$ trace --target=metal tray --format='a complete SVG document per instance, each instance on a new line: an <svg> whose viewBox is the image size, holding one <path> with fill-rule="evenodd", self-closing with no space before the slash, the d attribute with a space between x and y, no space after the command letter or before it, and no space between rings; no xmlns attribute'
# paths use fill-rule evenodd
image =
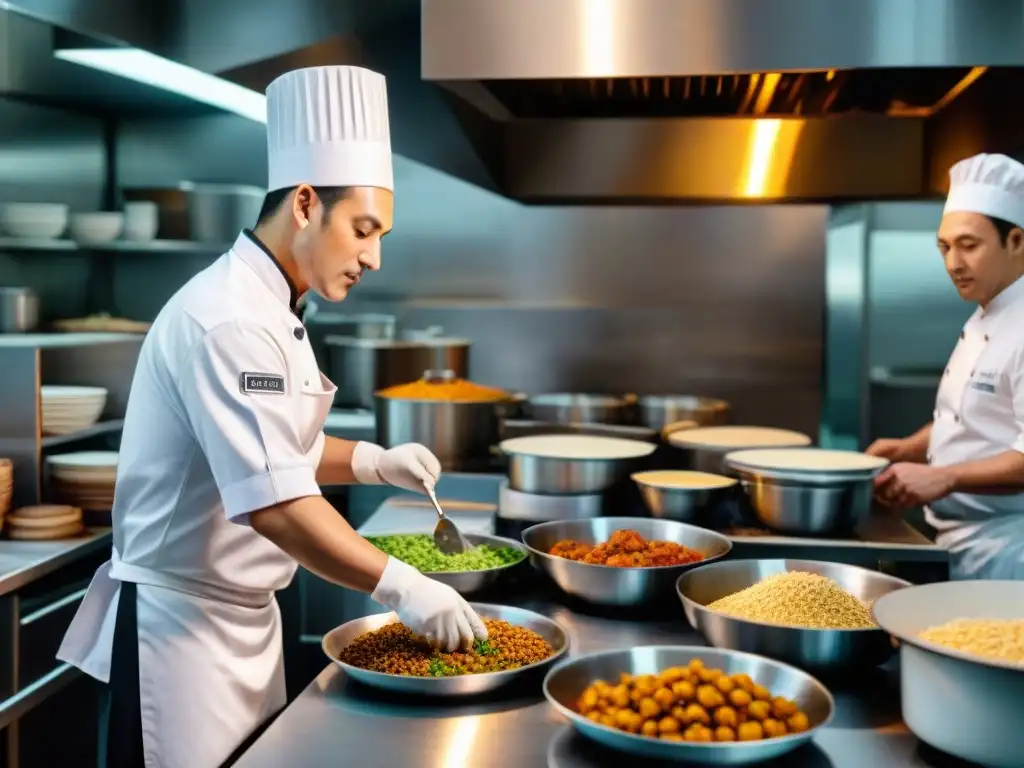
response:
<svg viewBox="0 0 1024 768"><path fill-rule="evenodd" d="M465 538L474 546L486 544L494 548L511 547L522 553L523 558L518 561L489 569L468 571L447 571L423 572L423 575L448 585L463 595L472 594L492 585L499 579L528 562L529 553L524 544L513 539L484 534L464 533ZM419 535L431 535L421 531L400 531L362 534L368 539L390 536Z"/></svg>
<svg viewBox="0 0 1024 768"><path fill-rule="evenodd" d="M556 651L552 656L542 661L513 670L448 677L417 677L387 674L358 668L338 660L339 652L362 634L379 629L398 620L394 613L375 614L348 622L327 633L322 639L322 647L327 656L351 678L367 686L392 692L443 697L471 696L492 691L522 680L526 675L537 674L547 669L568 652L569 636L556 621L529 610L513 607L488 604L470 603L481 618L497 619L532 630L549 642Z"/></svg>
<svg viewBox="0 0 1024 768"><path fill-rule="evenodd" d="M546 698L581 734L605 746L643 757L717 765L738 765L765 761L793 751L807 742L831 721L835 707L833 697L820 682L805 672L784 664L747 653L696 646L641 646L635 648L602 652L576 657L558 665L547 674L542 687ZM727 674L747 673L757 683L765 686L775 695L794 700L808 716L812 727L803 733L753 742L709 743L669 742L628 733L593 722L575 711L574 704L584 689L597 679L614 680L623 672L633 675L656 674L669 667L687 664L692 658L700 658L708 667L721 669Z"/></svg>

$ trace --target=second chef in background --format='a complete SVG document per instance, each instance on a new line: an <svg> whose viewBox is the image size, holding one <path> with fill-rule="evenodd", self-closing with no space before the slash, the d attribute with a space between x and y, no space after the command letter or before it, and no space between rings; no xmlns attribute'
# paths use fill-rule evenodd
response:
<svg viewBox="0 0 1024 768"><path fill-rule="evenodd" d="M285 703L281 618L274 593L290 584L298 563L329 580L368 593L395 611L408 627L449 649L487 635L481 620L454 590L389 557L358 535L322 497L318 485L343 482L387 483L418 492L435 485L441 469L437 460L423 445L389 448L325 437L322 430L336 387L321 374L295 309L298 298L309 289L330 300L342 300L364 270L380 268L380 239L392 228L393 188L385 78L361 68L339 66L304 69L282 75L268 87L269 191L256 230L241 232L232 249L187 283L160 312L143 345L131 389L120 452L113 517L114 545L111 560L97 572L58 656L109 685L111 696L107 765L171 768L216 768Z"/></svg>
<svg viewBox="0 0 1024 768"><path fill-rule="evenodd" d="M979 305L962 330L939 387L933 421L908 438L877 440L867 451L896 462L876 480L878 498L890 507L902 509L924 504L928 522L938 531L937 541L951 552L951 578L1024 579L1024 165L1006 156L982 154L958 162L950 171L950 190L938 233L938 246L947 271L962 299Z"/></svg>

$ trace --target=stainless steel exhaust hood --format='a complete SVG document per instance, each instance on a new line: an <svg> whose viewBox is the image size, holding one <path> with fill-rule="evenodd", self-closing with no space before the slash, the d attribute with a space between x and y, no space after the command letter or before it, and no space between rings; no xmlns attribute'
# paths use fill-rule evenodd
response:
<svg viewBox="0 0 1024 768"><path fill-rule="evenodd" d="M450 92L483 148L500 190L527 202L720 201L817 201L922 197L942 192L947 165L973 151L1017 151L1024 142L1011 103L1024 78L1024 6L1019 0L584 0L422 0L422 75Z"/></svg>

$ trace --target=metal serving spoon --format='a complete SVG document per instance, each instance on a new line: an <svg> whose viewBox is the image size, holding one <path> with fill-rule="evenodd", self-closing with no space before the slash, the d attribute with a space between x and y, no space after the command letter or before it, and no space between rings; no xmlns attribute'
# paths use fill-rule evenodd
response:
<svg viewBox="0 0 1024 768"><path fill-rule="evenodd" d="M427 493L438 515L439 519L433 533L433 538L435 545L442 553L451 555L461 553L470 550L472 545L462 534L452 520L446 517L438 501L434 489L426 488Z"/></svg>

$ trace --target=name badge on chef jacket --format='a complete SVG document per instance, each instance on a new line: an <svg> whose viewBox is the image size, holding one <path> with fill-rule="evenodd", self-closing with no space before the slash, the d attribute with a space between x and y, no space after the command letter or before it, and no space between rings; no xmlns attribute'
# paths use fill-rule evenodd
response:
<svg viewBox="0 0 1024 768"><path fill-rule="evenodd" d="M240 375L239 386L241 394L285 394L285 376L264 373L244 372Z"/></svg>
<svg viewBox="0 0 1024 768"><path fill-rule="evenodd" d="M996 385L998 378L998 371L980 371L970 384L971 388L978 391L992 394L996 393Z"/></svg>

